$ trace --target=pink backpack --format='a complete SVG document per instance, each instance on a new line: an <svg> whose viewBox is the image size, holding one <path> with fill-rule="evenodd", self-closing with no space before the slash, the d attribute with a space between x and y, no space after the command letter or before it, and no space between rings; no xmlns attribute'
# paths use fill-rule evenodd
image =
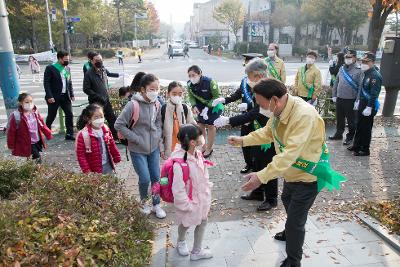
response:
<svg viewBox="0 0 400 267"><path fill-rule="evenodd" d="M189 195L189 199L192 200L192 192L193 188L192 186L192 182L189 176L189 167L187 163L183 159L179 158L170 158L164 162L161 172L161 180L159 192L161 197L163 201L167 202L172 203L174 202L174 198L172 190L172 186L174 177L173 168L174 163L180 164L183 174L183 180L186 185L190 180Z"/></svg>

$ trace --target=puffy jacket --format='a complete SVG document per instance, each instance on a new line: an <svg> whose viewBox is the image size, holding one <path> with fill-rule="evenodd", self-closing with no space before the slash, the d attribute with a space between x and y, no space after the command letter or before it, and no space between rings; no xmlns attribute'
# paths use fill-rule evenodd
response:
<svg viewBox="0 0 400 267"><path fill-rule="evenodd" d="M92 128L89 126L87 126L87 130L90 138L91 144L91 152L87 152L86 149L83 136L82 131L79 132L76 139L76 143L75 147L77 159L83 173L87 173L91 172L98 173L102 173L102 160L101 141L99 137L94 134ZM113 138L111 132L107 126L102 126L103 133L103 137L105 142L111 165L115 170L115 164L121 162L121 157L117 147Z"/></svg>
<svg viewBox="0 0 400 267"><path fill-rule="evenodd" d="M7 144L8 148L12 151L12 155L16 156L25 157L29 157L32 155L31 146L31 138L29 130L28 122L26 117L23 113L21 107L18 111L20 112L20 121L18 125L15 118L14 113L12 113L9 122L7 129ZM39 137L42 144L45 149L46 145L44 141L44 135L49 141L52 137L51 130L47 127L42 118L38 112L35 106L32 111L36 118L38 125Z"/></svg>

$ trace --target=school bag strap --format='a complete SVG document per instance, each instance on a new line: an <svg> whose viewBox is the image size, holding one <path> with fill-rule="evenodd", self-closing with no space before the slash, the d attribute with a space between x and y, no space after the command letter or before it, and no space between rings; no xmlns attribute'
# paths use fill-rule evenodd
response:
<svg viewBox="0 0 400 267"><path fill-rule="evenodd" d="M162 105L161 109L162 123L164 124L165 119L166 111L167 104L163 104L165 105ZM187 121L188 113L188 106L186 104L182 103L182 106L184 111L185 121Z"/></svg>
<svg viewBox="0 0 400 267"><path fill-rule="evenodd" d="M91 141L88 129L89 128L85 127L81 130L81 135L82 135L85 147L86 153L90 153L92 152L91 147Z"/></svg>
<svg viewBox="0 0 400 267"><path fill-rule="evenodd" d="M189 181L189 192L188 196L190 200L192 200L193 186L191 178L190 180L189 168L188 163L181 158L173 158L172 160L174 164L175 163L179 164L182 170L183 176L183 180L185 184L186 185Z"/></svg>

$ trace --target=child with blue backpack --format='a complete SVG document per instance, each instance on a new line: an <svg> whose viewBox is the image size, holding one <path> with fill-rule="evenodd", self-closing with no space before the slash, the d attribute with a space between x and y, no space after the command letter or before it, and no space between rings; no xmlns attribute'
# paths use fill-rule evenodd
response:
<svg viewBox="0 0 400 267"><path fill-rule="evenodd" d="M178 253L182 256L189 256L189 251L186 242L186 233L190 226L195 226L193 250L190 253L190 260L208 259L212 257L210 250L202 248L202 243L207 223L207 219L211 204L211 188L212 184L209 181L208 167L213 164L205 159L201 151L205 141L201 130L198 126L191 124L187 124L180 127L178 134L178 139L180 143L170 157L176 161L173 166L173 172L172 191L174 199L173 201L176 209L176 221L178 225L178 238L177 247ZM189 178L184 177L184 166L187 166Z"/></svg>

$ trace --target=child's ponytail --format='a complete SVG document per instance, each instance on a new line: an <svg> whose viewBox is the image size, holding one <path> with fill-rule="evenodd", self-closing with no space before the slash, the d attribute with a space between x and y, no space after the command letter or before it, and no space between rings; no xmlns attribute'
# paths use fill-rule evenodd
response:
<svg viewBox="0 0 400 267"><path fill-rule="evenodd" d="M195 142L198 138L198 137L202 135L201 129L196 125L190 124L186 124L182 126L181 127L178 133L178 140L180 141L182 149L185 150L184 158L183 158L185 162L187 159L187 153L190 147L190 141L195 140Z"/></svg>
<svg viewBox="0 0 400 267"><path fill-rule="evenodd" d="M100 105L96 104L90 104L84 109L83 110L81 114L78 118L77 123L77 128L78 130L82 130L88 123L93 115L98 109L102 109L102 107Z"/></svg>

